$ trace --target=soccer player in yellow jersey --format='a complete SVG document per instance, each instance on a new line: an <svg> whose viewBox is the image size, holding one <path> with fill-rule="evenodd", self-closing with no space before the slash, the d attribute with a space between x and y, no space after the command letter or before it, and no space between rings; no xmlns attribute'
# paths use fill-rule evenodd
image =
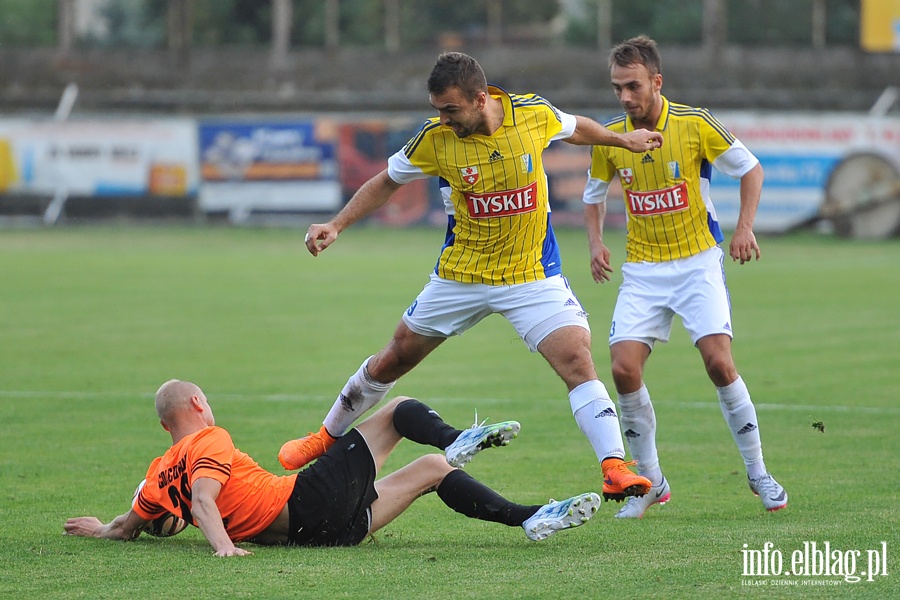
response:
<svg viewBox="0 0 900 600"><path fill-rule="evenodd" d="M623 280L615 306L610 334L611 364L625 436L639 472L653 483L651 492L640 498L631 498L615 515L620 518L639 518L650 505L669 501L670 487L660 468L655 440L656 420L649 393L643 381L643 370L655 342L668 340L674 315L679 315L703 359L708 376L715 385L721 409L746 466L750 487L770 512L787 506L787 494L767 471L763 459L756 413L746 386L736 370L731 351L732 335L730 305L723 269L724 251L717 245L724 240L708 193L711 167L740 180L740 215L728 250L731 257L743 264L761 255L752 227L761 192L763 171L756 157L706 110L672 103L662 96L661 59L654 41L642 35L612 48L609 63L613 88L626 113L606 124L613 132L656 131L666 136L666 146L659 151L638 155L603 146L594 147L584 198L593 279L601 283L610 279L610 252L603 241L607 188L617 174L621 182L627 211L626 261L622 268Z"/></svg>
<svg viewBox="0 0 900 600"><path fill-rule="evenodd" d="M604 475L604 497L617 500L646 493L651 483L628 469L615 406L596 374L591 355L591 339L586 314L562 275L559 253L551 225L546 176L542 164L542 152L554 139L580 145L608 145L643 154L662 146L662 134L644 130L615 134L589 118L566 114L535 94L512 94L489 84L475 59L459 52L440 55L427 81L430 103L438 111L404 147L389 159L388 168L368 181L329 223L311 225L306 236L307 249L315 256L330 246L342 231L386 203L401 185L417 179L439 176L449 218L445 242L429 282L404 314L387 346L365 361L347 382L318 432L285 444L278 457L285 468L296 469L315 459L362 414L382 400L396 380L413 368L450 336L461 334L490 314L499 313L509 320L530 350L540 352L566 384L574 417L595 451Z"/></svg>

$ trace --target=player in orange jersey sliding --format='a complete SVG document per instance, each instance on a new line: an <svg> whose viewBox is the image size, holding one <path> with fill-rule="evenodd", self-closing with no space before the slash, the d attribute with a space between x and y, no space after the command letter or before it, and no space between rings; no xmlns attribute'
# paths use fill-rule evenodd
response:
<svg viewBox="0 0 900 600"><path fill-rule="evenodd" d="M130 510L105 524L95 517L79 517L66 520L65 534L121 540L134 540L149 522L169 512L198 527L219 557L251 554L249 550L236 546L240 541L265 545L342 546L356 545L400 515L416 498L434 490L446 505L465 516L523 528L529 539L541 540L560 530L580 526L591 518L602 501L596 493L587 493L542 505L520 505L507 500L459 468L484 448L505 445L519 433L519 424L511 421L459 431L444 422L437 413L416 399L396 397L333 445L315 464L298 474L283 476L271 474L235 447L227 430L217 426L207 398L199 387L187 381L171 380L159 387L155 402L161 424L172 436L172 445L166 453L153 461ZM376 481L377 472L403 437L445 450L445 455L429 454Z"/></svg>

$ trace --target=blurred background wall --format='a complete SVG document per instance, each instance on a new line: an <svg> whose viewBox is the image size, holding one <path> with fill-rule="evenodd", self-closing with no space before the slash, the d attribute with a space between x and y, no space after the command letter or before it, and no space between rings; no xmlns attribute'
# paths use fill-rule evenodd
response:
<svg viewBox="0 0 900 600"><path fill-rule="evenodd" d="M847 234L865 235L848 215L861 206L880 227L877 236L891 235L900 158L897 91L900 82L900 0L327 0L0 0L0 214L38 216L47 224L129 210L138 215L213 218L220 214L237 223L265 213L285 223L293 216L334 211L401 146L430 113L423 83L439 51L460 50L477 57L491 81L512 91L541 93L562 109L604 119L620 111L608 82L607 53L613 43L644 32L658 41L663 55L664 94L674 101L710 108L765 160L768 193L776 204L761 220L775 231L823 221ZM547 163L561 222L568 207L577 214L586 154L554 149ZM428 186L406 191L380 219L401 224L440 220L439 203ZM725 223L734 207L735 190L722 183Z"/></svg>
<svg viewBox="0 0 900 600"><path fill-rule="evenodd" d="M424 80L436 54L455 48L477 56L492 80L513 89L528 89L551 95L560 106L615 109L605 61L610 44L644 32L662 45L667 92L687 103L721 108L759 108L868 111L885 88L900 81L895 0L457 0L453 2L429 0L1 0L0 25L0 107L5 112L54 108L63 86L73 81L80 87L79 104L82 109L175 111L424 109Z"/></svg>

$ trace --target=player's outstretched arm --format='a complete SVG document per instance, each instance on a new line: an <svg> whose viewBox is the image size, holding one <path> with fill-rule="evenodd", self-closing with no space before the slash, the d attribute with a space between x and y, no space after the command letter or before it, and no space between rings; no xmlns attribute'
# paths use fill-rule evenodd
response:
<svg viewBox="0 0 900 600"><path fill-rule="evenodd" d="M142 529L148 522L131 510L128 513L118 516L109 523L105 524L95 517L77 517L68 519L64 525L64 534L83 537L93 537L107 539L129 541L138 537Z"/></svg>
<svg viewBox="0 0 900 600"><path fill-rule="evenodd" d="M363 218L371 214L386 203L401 185L393 181L389 176L386 169L365 183L353 196L340 212L328 223L311 225L305 237L304 241L308 250L315 257L334 242L341 231Z"/></svg>
<svg viewBox="0 0 900 600"><path fill-rule="evenodd" d="M643 152L661 147L663 143L663 137L661 133L647 130L639 129L621 134L611 131L595 121L586 117L575 115L576 121L576 127L573 135L564 141L576 145L596 145L620 147L636 153Z"/></svg>

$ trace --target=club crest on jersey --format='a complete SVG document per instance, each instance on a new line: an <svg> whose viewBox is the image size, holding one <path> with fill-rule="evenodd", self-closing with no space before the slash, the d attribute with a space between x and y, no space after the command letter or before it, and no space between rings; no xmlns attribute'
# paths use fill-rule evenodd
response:
<svg viewBox="0 0 900 600"><path fill-rule="evenodd" d="M680 167L678 161L671 161L667 163L670 174L673 179L681 179Z"/></svg>
<svg viewBox="0 0 900 600"><path fill-rule="evenodd" d="M630 168L622 168L618 170L621 181L626 184L630 185L633 181L633 170Z"/></svg>
<svg viewBox="0 0 900 600"><path fill-rule="evenodd" d="M468 166L470 167L461 168L460 171L462 178L466 183L470 185L474 185L478 181L479 177L479 172L477 167L473 166Z"/></svg>
<svg viewBox="0 0 900 600"><path fill-rule="evenodd" d="M531 154L525 154L520 157L521 161L522 173L531 173L533 170L533 160Z"/></svg>

